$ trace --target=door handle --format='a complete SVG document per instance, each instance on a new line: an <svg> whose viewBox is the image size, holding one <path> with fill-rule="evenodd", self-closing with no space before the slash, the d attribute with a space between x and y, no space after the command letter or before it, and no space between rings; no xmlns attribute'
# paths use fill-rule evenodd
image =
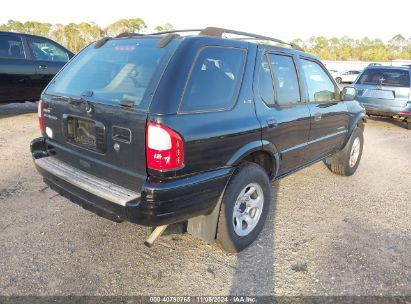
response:
<svg viewBox="0 0 411 304"><path fill-rule="evenodd" d="M46 68L47 70L47 65L39 65L39 69L45 70Z"/></svg>
<svg viewBox="0 0 411 304"><path fill-rule="evenodd" d="M320 121L322 118L322 114L319 112L318 112L314 114L314 121Z"/></svg>
<svg viewBox="0 0 411 304"><path fill-rule="evenodd" d="M269 128L274 128L278 126L278 123L276 119L268 119L266 120Z"/></svg>

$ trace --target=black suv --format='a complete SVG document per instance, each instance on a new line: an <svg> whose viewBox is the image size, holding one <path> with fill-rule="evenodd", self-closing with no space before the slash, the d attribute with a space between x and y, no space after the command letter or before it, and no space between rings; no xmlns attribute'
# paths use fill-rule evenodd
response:
<svg viewBox="0 0 411 304"><path fill-rule="evenodd" d="M41 93L50 81L55 75L73 55L70 51L53 41L44 37L10 32L4 32L0 31L0 103L9 102L37 101Z"/></svg>
<svg viewBox="0 0 411 304"><path fill-rule="evenodd" d="M348 176L355 172L361 159L365 110L355 99L355 88L346 88L341 92L323 65L316 57L292 48L286 48L244 41L248 38L284 43L274 38L217 28L206 28L197 35L180 36L176 31L149 35L125 34L115 38L106 38L85 48L56 76L43 93L39 108L39 119L43 137L33 140L31 148L36 168L50 187L81 206L107 218L117 221L127 220L139 224L156 227L146 243L150 245L170 223L186 222L188 232L211 243L216 240L225 251L238 252L252 243L262 229L272 200L270 182L321 160L335 173ZM224 34L240 38L222 38Z"/></svg>

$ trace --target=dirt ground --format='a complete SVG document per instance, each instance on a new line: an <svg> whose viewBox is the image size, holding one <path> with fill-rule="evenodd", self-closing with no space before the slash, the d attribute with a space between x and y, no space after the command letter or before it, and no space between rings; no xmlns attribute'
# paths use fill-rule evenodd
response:
<svg viewBox="0 0 411 304"><path fill-rule="evenodd" d="M0 295L233 295L411 295L411 133L395 121L384 119L370 119L366 127L363 159L356 174L350 178L340 177L329 172L323 164L319 163L273 184L274 203L265 227L258 240L248 249L237 255L227 255L215 245L210 246L187 234L166 235L150 250L143 243L151 229L129 223L118 224L99 217L66 200L47 188L33 166L29 149L30 139L40 136L34 104L0 106Z"/></svg>

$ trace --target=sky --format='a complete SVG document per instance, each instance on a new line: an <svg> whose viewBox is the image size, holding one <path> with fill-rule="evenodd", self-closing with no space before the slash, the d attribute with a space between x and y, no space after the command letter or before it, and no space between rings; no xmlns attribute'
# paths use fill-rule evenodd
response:
<svg viewBox="0 0 411 304"><path fill-rule="evenodd" d="M242 1L222 0L207 0L203 1L189 0L176 0L172 1L156 0L118 0L112 1L94 0L73 0L67 1L45 0L36 1L30 0L21 0L17 1L5 1L0 12L0 23L5 23L10 19L21 21L35 21L66 24L72 22L76 23L93 21L102 27L124 18L142 18L150 28L170 22L176 29L201 28L209 26L215 26L266 35L289 41L296 38L309 38L310 36L341 37L346 35L353 38L361 38L366 36L370 38L380 38L386 41L397 34L401 34L407 38L411 37L411 27L409 20L411 9L411 0L374 1L366 0L273 0L269 1L255 0Z"/></svg>

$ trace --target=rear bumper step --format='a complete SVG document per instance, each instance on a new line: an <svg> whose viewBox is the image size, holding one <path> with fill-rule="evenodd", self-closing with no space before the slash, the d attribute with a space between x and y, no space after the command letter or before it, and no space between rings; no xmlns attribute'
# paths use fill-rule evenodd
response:
<svg viewBox="0 0 411 304"><path fill-rule="evenodd" d="M213 209L233 172L234 168L228 167L184 177L164 180L159 180L148 178L141 189L141 193L135 192L75 168L58 159L58 154L50 155L47 148L48 144L46 139L39 138L32 141L31 150L36 168L50 187L61 195L84 208L101 216L117 222L125 220L138 224L154 227L183 221L196 216L210 213Z"/></svg>
<svg viewBox="0 0 411 304"><path fill-rule="evenodd" d="M36 159L35 163L38 167L63 180L81 189L104 199L111 202L122 206L126 206L127 202L139 199L141 195L137 193L94 176L79 170L62 162L57 160L52 157L43 157L45 158Z"/></svg>

